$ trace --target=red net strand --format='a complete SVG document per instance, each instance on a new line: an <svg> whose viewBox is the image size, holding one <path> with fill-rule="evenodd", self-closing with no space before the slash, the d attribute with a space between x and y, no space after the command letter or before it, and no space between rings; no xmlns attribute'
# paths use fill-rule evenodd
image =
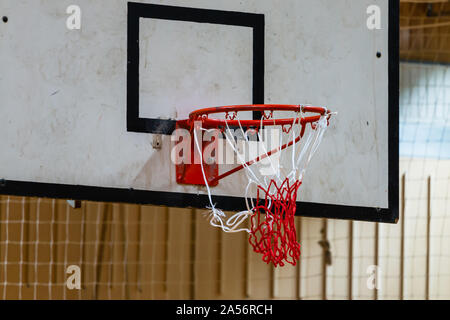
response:
<svg viewBox="0 0 450 320"><path fill-rule="evenodd" d="M273 179L266 190L258 185L257 196L257 205L254 209L251 218L251 231L249 241L256 253L262 254L262 260L269 264L272 263L276 266L284 266L286 262L295 266L300 256L300 245L296 240L295 217L297 193L302 181L296 181L291 183L287 177L279 186ZM264 200L259 196L264 194Z"/></svg>

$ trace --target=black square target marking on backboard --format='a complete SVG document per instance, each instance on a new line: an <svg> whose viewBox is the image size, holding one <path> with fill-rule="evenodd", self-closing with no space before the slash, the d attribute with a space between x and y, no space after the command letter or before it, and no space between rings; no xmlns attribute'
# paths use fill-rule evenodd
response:
<svg viewBox="0 0 450 320"><path fill-rule="evenodd" d="M250 13L181 7L139 3L128 3L128 55L127 78L127 130L130 132L153 133L158 134L171 134L175 128L176 120L172 119L141 118L139 114L139 77L140 49L139 44L140 26L139 21L141 18L152 19L226 25L252 28L253 34L253 43L251 45L253 50L252 101L253 104L264 104L264 69L265 65L264 61L265 21L263 14ZM158 106L149 106L152 108L158 108Z"/></svg>

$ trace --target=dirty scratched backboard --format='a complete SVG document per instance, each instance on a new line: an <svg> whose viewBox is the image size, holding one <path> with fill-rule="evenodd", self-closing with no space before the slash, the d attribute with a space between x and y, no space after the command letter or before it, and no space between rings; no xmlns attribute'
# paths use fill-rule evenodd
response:
<svg viewBox="0 0 450 320"><path fill-rule="evenodd" d="M170 1L78 0L74 9L71 1L2 0L0 4L0 12L9 19L0 23L0 151L0 193L8 194L205 208L208 203L204 188L180 185L175 182L175 167L170 161L170 137L177 119L183 119L194 109L231 104L270 103L323 105L337 112L313 161L309 167L298 197L298 215L394 222L398 213L398 1L380 0L296 0L214 1L210 0ZM241 210L244 205L242 197L247 180L243 172L227 177L212 191L219 206L227 210ZM368 24L374 7L378 9L379 28L371 28ZM152 148L154 134L162 134L162 149Z"/></svg>

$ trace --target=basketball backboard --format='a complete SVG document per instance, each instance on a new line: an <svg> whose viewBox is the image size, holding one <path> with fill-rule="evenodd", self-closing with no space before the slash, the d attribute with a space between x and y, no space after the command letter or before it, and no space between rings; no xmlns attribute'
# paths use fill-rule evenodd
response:
<svg viewBox="0 0 450 320"><path fill-rule="evenodd" d="M300 189L297 214L306 216L392 222L398 219L398 0L276 0L241 1L181 0L131 2L123 0L94 1L80 0L73 7L71 1L2 0L0 10L8 19L0 25L1 57L0 91L2 116L0 120L0 193L6 194L203 208L209 203L202 187L177 184L174 165L170 162L171 136L177 120L184 119L194 109L234 104L269 103L321 105L339 113L331 124ZM224 210L241 210L243 206L242 194L246 184L243 174L237 172L212 189L215 200ZM155 149L154 139L162 139Z"/></svg>

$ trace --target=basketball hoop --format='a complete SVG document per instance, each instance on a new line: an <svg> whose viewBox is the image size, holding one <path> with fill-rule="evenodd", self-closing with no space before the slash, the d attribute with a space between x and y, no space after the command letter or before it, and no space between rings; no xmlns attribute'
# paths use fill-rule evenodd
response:
<svg viewBox="0 0 450 320"><path fill-rule="evenodd" d="M246 231L250 234L249 241L255 252L260 253L266 263L283 266L285 262L295 265L300 255L300 244L296 241L295 218L297 194L302 181L306 168L317 149L327 128L332 113L324 107L297 105L237 105L202 109L192 112L187 120L177 121L177 127L188 129L193 139L192 149L200 154L200 164L177 164L177 183L202 185L206 187L211 206L209 218L212 226L219 227L226 232ZM247 210L235 214L229 217L213 203L210 187L218 185L219 181L242 169L245 170L248 180L245 195ZM208 144L198 140L199 131L219 130L237 157L240 165L220 175L217 163L209 164L203 158L203 152ZM262 152L250 160L245 160L239 149L238 142L232 134L231 128L236 128L241 134L241 143L250 144L250 135L256 137L261 146ZM277 128L279 133L278 146L269 150L265 147L262 133L269 128ZM239 119L243 111L250 111L261 116L259 120ZM275 161L275 157L281 158L283 154L290 157L284 162ZM250 217L250 229L240 226ZM304 137L308 124L312 127L304 140ZM261 170L264 162L271 170ZM214 114L222 114L224 118L210 117ZM292 152L280 152L290 147ZM249 195L252 191L256 196L256 200ZM286 113L287 117L275 117ZM300 148L295 147L302 140ZM279 163L288 163L288 167Z"/></svg>

